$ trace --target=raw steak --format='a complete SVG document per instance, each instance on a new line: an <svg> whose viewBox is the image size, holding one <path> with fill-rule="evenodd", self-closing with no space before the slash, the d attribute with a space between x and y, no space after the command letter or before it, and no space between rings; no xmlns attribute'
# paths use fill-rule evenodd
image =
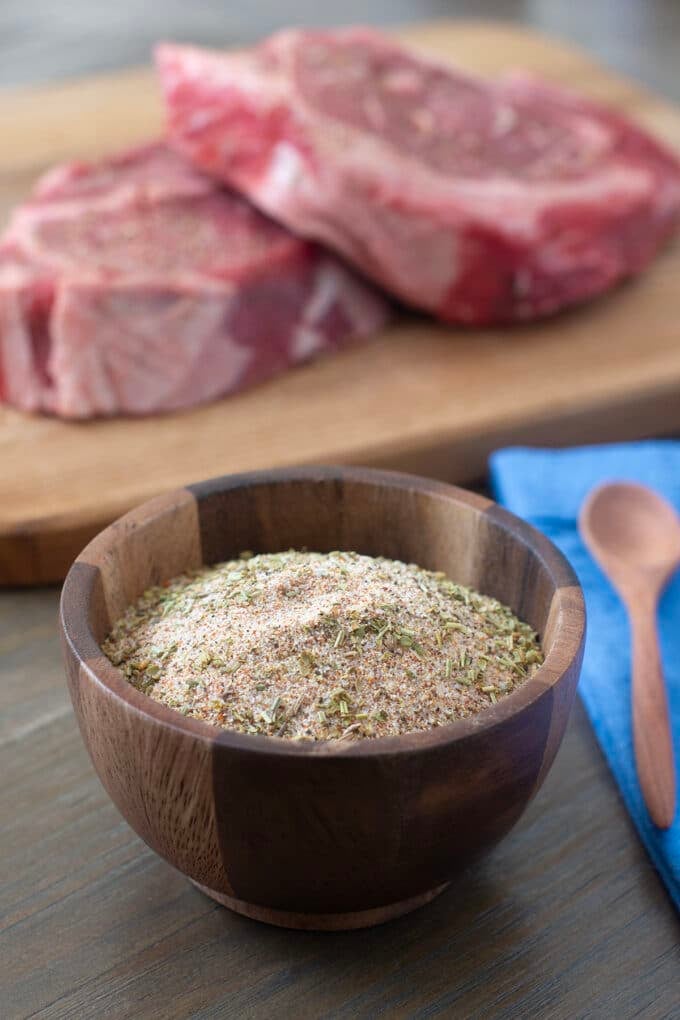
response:
<svg viewBox="0 0 680 1020"><path fill-rule="evenodd" d="M186 407L240 389L321 351L373 333L386 319L386 304L373 290L316 245L292 236L242 199L192 168L185 160L159 142L100 164L73 164L53 170L41 180L30 202L16 210L0 247L0 399L27 411L45 411L72 418L120 414L142 414Z"/></svg>
<svg viewBox="0 0 680 1020"><path fill-rule="evenodd" d="M675 226L680 208L680 166L673 155L638 128L612 112L562 90L520 75L489 83L405 50L370 29L348 29L333 31L285 31L254 49L224 55L190 47L162 45L157 53L172 142L198 166L234 186L272 216L300 234L326 242L403 300L449 320L470 323L508 322L542 316L596 294L643 268Z"/></svg>

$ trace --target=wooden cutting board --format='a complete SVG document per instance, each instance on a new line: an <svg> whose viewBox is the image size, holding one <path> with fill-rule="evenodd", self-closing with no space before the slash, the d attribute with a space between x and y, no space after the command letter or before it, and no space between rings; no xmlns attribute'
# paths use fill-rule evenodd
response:
<svg viewBox="0 0 680 1020"><path fill-rule="evenodd" d="M581 309L533 326L475 331L439 326L424 319L401 320L367 347L308 365L245 394L189 412L148 419L71 424L0 409L0 584L34 584L60 580L79 549L101 527L133 505L171 487L221 473L295 463L341 462L396 467L459 482L481 477L489 451L509 443L564 444L680 432L680 245L674 244L642 278ZM44 88L0 93L0 218L28 192L34 179L54 161L104 154L155 135L161 128L160 100L151 70L135 70ZM406 28L402 36L475 72L494 74L513 65L524 67L619 107L680 149L680 111L635 84L608 72L568 45L504 24L446 22Z"/></svg>

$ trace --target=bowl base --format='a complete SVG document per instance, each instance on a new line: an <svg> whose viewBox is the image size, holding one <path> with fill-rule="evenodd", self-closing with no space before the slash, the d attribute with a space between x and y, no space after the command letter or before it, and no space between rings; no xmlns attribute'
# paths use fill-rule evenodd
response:
<svg viewBox="0 0 680 1020"><path fill-rule="evenodd" d="M289 912L247 902L210 889L196 882L192 882L199 890L219 903L237 913L262 922L281 927L304 930L337 931L364 928L384 923L427 904L448 887L448 882L410 898L383 906L362 911L322 914Z"/></svg>

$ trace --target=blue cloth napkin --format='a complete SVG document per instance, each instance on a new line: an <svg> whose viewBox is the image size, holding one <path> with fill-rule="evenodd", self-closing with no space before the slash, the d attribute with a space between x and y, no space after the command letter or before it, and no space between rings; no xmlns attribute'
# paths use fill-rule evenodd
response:
<svg viewBox="0 0 680 1020"><path fill-rule="evenodd" d="M625 610L613 588L587 550L577 530L577 516L584 498L593 487L606 481L629 480L646 484L665 496L680 512L680 441L653 441L558 450L510 448L493 453L490 461L491 481L497 501L544 532L569 559L584 588L588 619L588 633L579 691L599 742L641 838L680 911L680 809L670 830L660 832L649 820L637 780L634 761L630 705L630 635ZM676 574L661 600L659 626L677 768L680 753L680 575Z"/></svg>

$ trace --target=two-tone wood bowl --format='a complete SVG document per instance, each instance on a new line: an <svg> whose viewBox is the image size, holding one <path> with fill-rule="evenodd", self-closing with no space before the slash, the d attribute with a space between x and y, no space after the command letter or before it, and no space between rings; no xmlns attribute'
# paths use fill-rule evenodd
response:
<svg viewBox="0 0 680 1020"><path fill-rule="evenodd" d="M64 585L61 608L64 655L71 694L81 731L98 775L119 810L145 842L217 901L250 917L285 926L315 929L357 928L385 921L431 900L463 865L497 842L512 827L542 783L561 743L581 665L585 620L582 593L570 565L546 538L484 497L422 478L359 469L311 468L230 476L194 485L150 501L114 523L89 544L72 567ZM188 569L233 557L245 549L269 553L293 547L322 551L342 549L414 562L502 600L538 631L547 657L539 670L515 692L471 718L424 732L352 742L294 742L281 738L241 734L188 718L138 692L102 654L99 645L123 610L147 588Z"/></svg>

